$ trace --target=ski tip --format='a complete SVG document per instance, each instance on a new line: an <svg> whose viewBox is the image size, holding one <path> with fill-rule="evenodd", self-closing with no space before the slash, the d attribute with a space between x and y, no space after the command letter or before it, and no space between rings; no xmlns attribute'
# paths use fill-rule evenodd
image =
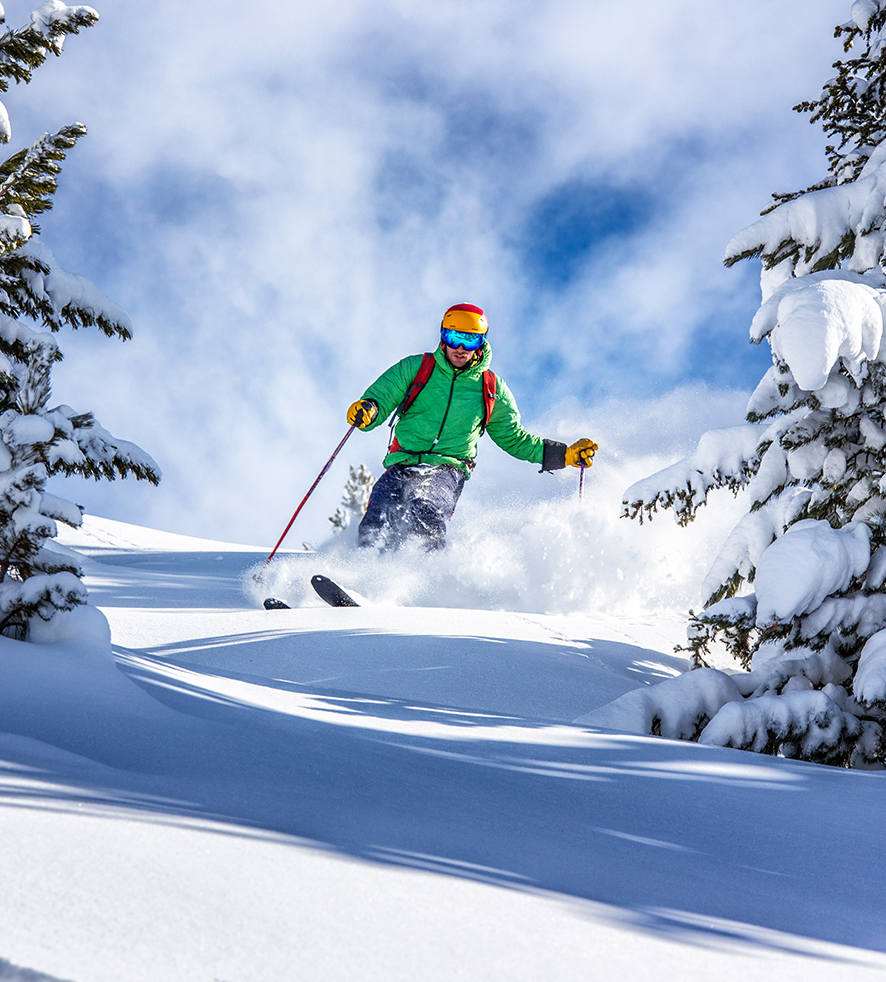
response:
<svg viewBox="0 0 886 982"><path fill-rule="evenodd" d="M278 599L274 598L266 598L263 602L264 609L268 610L285 609L291 609L289 605Z"/></svg>
<svg viewBox="0 0 886 982"><path fill-rule="evenodd" d="M361 606L338 585L328 578L316 573L311 580L311 584L318 596L328 604L335 607L356 607Z"/></svg>

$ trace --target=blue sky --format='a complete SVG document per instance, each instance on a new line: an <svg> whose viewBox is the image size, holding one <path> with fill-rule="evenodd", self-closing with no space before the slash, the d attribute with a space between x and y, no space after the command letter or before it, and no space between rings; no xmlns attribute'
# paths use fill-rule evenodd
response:
<svg viewBox="0 0 886 982"><path fill-rule="evenodd" d="M759 299L757 268L721 266L725 243L766 205L772 192L805 187L824 173L824 138L790 107L816 94L840 52L832 27L849 16L846 0L765 0L616 4L586 0L380 0L339 0L250 10L231 3L120 2L98 8L102 19L8 97L15 150L44 131L80 119L90 131L66 163L55 209L42 220L44 239L64 267L88 276L134 317L137 338L124 346L82 333L63 342L67 360L55 374L58 400L94 412L106 427L152 452L166 474L161 490L75 482L69 493L95 513L194 534L270 543L346 428L343 410L391 361L432 346L443 309L465 299L488 310L497 368L515 391L527 426L548 437L598 436L616 406L648 421L648 441L666 455L704 428L741 420L712 418L710 407L739 406L769 364L768 348L749 345L747 330ZM347 462L367 462L378 473L383 446L354 439L305 522L308 536L318 536L337 501ZM665 440L653 404L680 389L697 401L695 432ZM525 464L517 478L532 495L536 470ZM8 23L25 22L29 10L9 4ZM733 404L710 395L735 390Z"/></svg>

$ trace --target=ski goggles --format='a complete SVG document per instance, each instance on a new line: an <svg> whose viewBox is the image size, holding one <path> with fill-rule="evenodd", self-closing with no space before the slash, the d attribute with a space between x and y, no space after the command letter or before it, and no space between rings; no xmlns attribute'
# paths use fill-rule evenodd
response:
<svg viewBox="0 0 886 982"><path fill-rule="evenodd" d="M463 348L467 351L476 351L481 347L485 340L485 335L476 333L459 331L447 328L441 328L441 339L446 346L454 349L459 347Z"/></svg>

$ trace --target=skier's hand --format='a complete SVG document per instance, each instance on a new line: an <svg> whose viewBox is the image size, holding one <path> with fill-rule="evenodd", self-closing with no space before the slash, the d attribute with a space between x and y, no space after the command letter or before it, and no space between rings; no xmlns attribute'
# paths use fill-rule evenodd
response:
<svg viewBox="0 0 886 982"><path fill-rule="evenodd" d="M593 462L594 453L598 449L598 445L590 439L583 438L574 443L567 448L565 456L566 464L578 467L590 467Z"/></svg>
<svg viewBox="0 0 886 982"><path fill-rule="evenodd" d="M359 429L364 429L372 423L378 415L378 405L372 400L359 400L350 407L347 413L347 420L352 425L356 425Z"/></svg>

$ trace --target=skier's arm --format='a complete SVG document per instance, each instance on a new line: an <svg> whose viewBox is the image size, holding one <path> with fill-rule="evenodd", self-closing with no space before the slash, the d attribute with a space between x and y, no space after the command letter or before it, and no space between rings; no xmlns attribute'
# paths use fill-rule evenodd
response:
<svg viewBox="0 0 886 982"><path fill-rule="evenodd" d="M408 389L415 377L422 360L422 355L413 355L401 360L386 371L374 382L369 387L349 411L348 418L351 423L351 411L363 401L371 401L377 408L377 413L368 425L360 426L361 430L371 430L384 423L404 400Z"/></svg>
<svg viewBox="0 0 886 982"><path fill-rule="evenodd" d="M562 469L568 465L579 466L590 466L597 446L593 441L582 439L569 446L564 443L534 436L522 427L519 412L512 394L504 381L498 377L495 407L489 421L487 432L497 445L514 457L540 464L542 472Z"/></svg>
<svg viewBox="0 0 886 982"><path fill-rule="evenodd" d="M519 459L535 463L542 464L546 456L546 447L547 441L530 433L523 428L514 398L505 382L499 377L496 381L496 400L486 431L496 444L509 454Z"/></svg>

